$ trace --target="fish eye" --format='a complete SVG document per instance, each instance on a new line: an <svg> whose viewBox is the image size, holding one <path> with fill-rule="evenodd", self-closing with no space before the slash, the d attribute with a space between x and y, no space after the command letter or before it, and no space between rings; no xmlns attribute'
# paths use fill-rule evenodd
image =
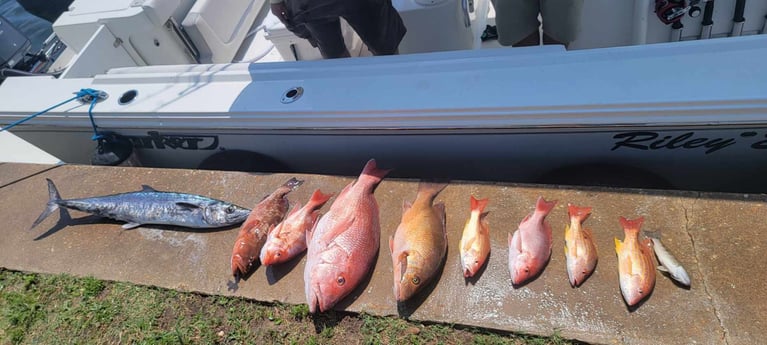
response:
<svg viewBox="0 0 767 345"><path fill-rule="evenodd" d="M345 278L341 276L340 275L337 279L337 282L339 286L343 286L345 283Z"/></svg>
<svg viewBox="0 0 767 345"><path fill-rule="evenodd" d="M412 279L412 283L416 285L420 284L420 278L418 277L413 277Z"/></svg>
<svg viewBox="0 0 767 345"><path fill-rule="evenodd" d="M278 257L282 256L281 255L281 253L277 252L275 255Z"/></svg>
<svg viewBox="0 0 767 345"><path fill-rule="evenodd" d="M226 213L231 214L235 212L235 210L234 206L230 205L231 206L228 206L225 210Z"/></svg>
<svg viewBox="0 0 767 345"><path fill-rule="evenodd" d="M525 267L524 270L525 273L529 273L529 268Z"/></svg>

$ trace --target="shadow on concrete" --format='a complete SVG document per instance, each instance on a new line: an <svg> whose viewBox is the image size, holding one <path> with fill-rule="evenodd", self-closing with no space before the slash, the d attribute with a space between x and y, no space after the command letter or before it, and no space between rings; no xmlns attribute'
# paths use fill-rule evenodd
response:
<svg viewBox="0 0 767 345"><path fill-rule="evenodd" d="M409 318L423 303L431 294L436 287L441 278L442 274L444 270L447 257L447 253L441 262L439 267L427 285L425 286L412 297L406 301L401 302L397 301L397 310L400 317Z"/></svg>
<svg viewBox="0 0 767 345"><path fill-rule="evenodd" d="M71 218L68 212L63 208L59 208L59 221L51 228L42 234L36 237L34 241L42 240L71 225L78 225L93 224L102 222L107 223L120 224L119 222L110 220L99 216L94 215L90 215L83 217L75 219Z"/></svg>
<svg viewBox="0 0 767 345"><path fill-rule="evenodd" d="M284 277L294 269L306 254L306 251L304 251L292 259L288 261L281 264L275 265L267 266L265 272L267 279L269 285L273 285Z"/></svg>

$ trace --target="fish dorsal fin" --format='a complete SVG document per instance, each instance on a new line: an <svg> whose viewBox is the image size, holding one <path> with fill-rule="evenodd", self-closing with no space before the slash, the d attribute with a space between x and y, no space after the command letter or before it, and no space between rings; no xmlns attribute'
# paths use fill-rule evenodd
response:
<svg viewBox="0 0 767 345"><path fill-rule="evenodd" d="M404 199L402 207L402 211L403 215L405 213L412 208L412 202L405 200Z"/></svg>
<svg viewBox="0 0 767 345"><path fill-rule="evenodd" d="M143 224L135 223L127 223L122 225L122 229L126 230L133 229L142 225Z"/></svg>
<svg viewBox="0 0 767 345"><path fill-rule="evenodd" d="M623 242L617 238L614 238L615 244L615 249L617 254L620 254L622 250L623 244Z"/></svg>
<svg viewBox="0 0 767 345"><path fill-rule="evenodd" d="M199 205L186 202L176 202L176 205L181 209L187 211L192 211L201 208L201 206Z"/></svg>
<svg viewBox="0 0 767 345"><path fill-rule="evenodd" d="M141 192L157 192L157 190L152 187L148 185L141 185L142 189L141 188Z"/></svg>

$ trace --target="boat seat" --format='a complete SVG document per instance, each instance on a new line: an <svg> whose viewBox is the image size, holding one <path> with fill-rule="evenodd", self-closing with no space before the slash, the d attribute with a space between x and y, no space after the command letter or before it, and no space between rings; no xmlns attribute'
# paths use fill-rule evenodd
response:
<svg viewBox="0 0 767 345"><path fill-rule="evenodd" d="M183 21L182 26L191 40L199 51L199 59L201 63L227 63L231 62L244 40L256 17L266 3L266 0L197 0Z"/></svg>

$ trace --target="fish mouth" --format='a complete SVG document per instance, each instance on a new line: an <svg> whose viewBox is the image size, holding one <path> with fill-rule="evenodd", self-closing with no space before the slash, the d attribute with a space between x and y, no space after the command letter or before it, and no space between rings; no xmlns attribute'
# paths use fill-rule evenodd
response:
<svg viewBox="0 0 767 345"><path fill-rule="evenodd" d="M320 298L321 290L319 284L315 284L311 289L308 301L307 300L310 313L315 313L324 311L320 303Z"/></svg>

